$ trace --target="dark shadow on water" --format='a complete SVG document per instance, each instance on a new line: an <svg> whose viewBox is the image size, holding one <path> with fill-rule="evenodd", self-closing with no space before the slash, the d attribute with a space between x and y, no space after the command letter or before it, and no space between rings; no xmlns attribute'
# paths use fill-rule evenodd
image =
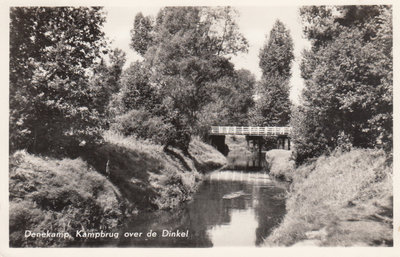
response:
<svg viewBox="0 0 400 257"><path fill-rule="evenodd" d="M224 170L228 170L249 171L264 171L266 168L265 152L262 152L260 155L257 151L256 153L252 153L251 155L228 155L227 158L227 164Z"/></svg>
<svg viewBox="0 0 400 257"><path fill-rule="evenodd" d="M168 211L161 211L141 213L130 218L119 231L119 239L89 240L80 246L89 247L204 247L227 246L261 246L264 240L281 221L285 213L285 197L279 197L286 193L285 186L268 178L268 175L263 172L265 165L257 154L250 156L228 156L228 171L222 171L214 172L207 176L190 202L183 204L180 208ZM162 230L175 231L189 231L189 235L185 237L162 237ZM123 236L125 232L143 232L142 237L136 238L127 238ZM156 232L157 236L153 238L145 236L149 231ZM265 161L265 155L260 156ZM219 176L210 176L214 174Z"/></svg>
<svg viewBox="0 0 400 257"><path fill-rule="evenodd" d="M161 211L145 213L132 217L120 231L120 239L96 240L87 241L84 246L89 247L107 246L118 247L202 247L225 246L258 246L262 244L264 239L269 235L274 227L278 225L285 213L285 198L275 196L285 194L285 189L277 185L273 181L265 182L256 178L265 175L257 173L247 173L250 177L255 178L253 182L246 181L212 180L205 180L191 201L185 204L181 208L168 211ZM161 236L163 230L176 231L189 231L189 236L182 238ZM142 232L143 236L139 238L123 238L123 232ZM157 236L153 238L145 237L148 231L156 232ZM232 195L238 192L242 192L238 196L229 198L223 196Z"/></svg>

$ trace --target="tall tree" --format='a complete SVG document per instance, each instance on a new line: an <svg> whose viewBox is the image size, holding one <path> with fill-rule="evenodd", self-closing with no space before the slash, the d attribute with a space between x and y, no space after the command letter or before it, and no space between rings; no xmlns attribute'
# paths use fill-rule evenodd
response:
<svg viewBox="0 0 400 257"><path fill-rule="evenodd" d="M101 119L98 119L98 111L91 106L93 101L90 94L89 75L93 66L98 60L105 46L104 35L101 29L105 20L103 11L99 8L47 7L12 7L10 11L11 22L10 27L10 150L25 148L33 152L60 154L74 154L78 148L78 144L84 142L92 142L98 138L98 131L101 126Z"/></svg>
<svg viewBox="0 0 400 257"><path fill-rule="evenodd" d="M135 50L137 52L142 55L144 55L149 47L153 42L153 22L151 18L152 17L145 17L140 11L135 17L133 30L132 28L131 33L131 45L130 43L131 48Z"/></svg>
<svg viewBox="0 0 400 257"><path fill-rule="evenodd" d="M290 111L289 86L289 80L291 76L291 63L294 58L293 51L293 42L288 30L285 27L283 23L277 20L272 29L268 41L260 51L259 57L260 59L259 64L262 71L262 77L260 82L258 83L257 90L258 99L252 115L252 121L255 125L264 126L286 126L289 122Z"/></svg>
<svg viewBox="0 0 400 257"><path fill-rule="evenodd" d="M230 7L219 8L199 7L168 7L162 9L158 14L154 23L148 26L147 21L152 20L137 14L132 35L132 47L144 56L147 64L152 73L151 82L157 89L163 100L164 109L167 111L164 118L173 126L174 130L167 145L175 145L186 151L190 140L190 136L197 123L199 111L211 100L210 89L211 84L226 75L233 74L233 66L229 61L228 56L247 49L247 43L245 39L239 32L235 20L236 12ZM143 33L150 36L142 38Z"/></svg>
<svg viewBox="0 0 400 257"><path fill-rule="evenodd" d="M212 100L202 111L200 115L201 117L201 124L208 132L210 125L241 126L248 126L248 119L249 111L254 105L253 93L256 82L255 76L249 70L241 69L234 72L233 76L226 76L213 83L211 88Z"/></svg>
<svg viewBox="0 0 400 257"><path fill-rule="evenodd" d="M99 64L94 66L93 70L93 74L90 78L90 93L93 99L93 107L98 110L103 119L106 119L107 121L112 118L112 112L110 112L110 108L111 100L113 95L120 91L121 83L121 78L123 70L123 67L126 61L126 54L122 50L117 48L109 52L108 61L103 58Z"/></svg>
<svg viewBox="0 0 400 257"><path fill-rule="evenodd" d="M156 107L159 102L156 89L150 83L150 71L146 68L142 62L133 63L122 73L120 83L120 87L119 91L114 93L110 105L114 117L125 113L130 111L130 110L143 108L156 113Z"/></svg>
<svg viewBox="0 0 400 257"><path fill-rule="evenodd" d="M392 42L392 12L390 6L337 6L333 7L321 6L301 7L301 13L304 23L304 31L306 35L312 42L312 49L304 52L301 68L302 76L305 80L305 88L302 96L303 104L299 109L293 123L297 153L297 159L299 163L309 158L343 145L361 147L382 147L391 152L392 146L392 105L393 77Z"/></svg>

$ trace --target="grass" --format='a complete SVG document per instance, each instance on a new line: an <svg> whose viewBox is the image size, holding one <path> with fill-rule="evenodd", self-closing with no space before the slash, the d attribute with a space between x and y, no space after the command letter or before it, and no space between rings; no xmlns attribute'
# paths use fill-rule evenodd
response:
<svg viewBox="0 0 400 257"><path fill-rule="evenodd" d="M24 237L25 229L37 232L44 232L48 230L56 232L68 232L74 236L76 230L95 231L103 230L111 231L120 225L124 217L144 211L175 208L183 202L191 199L192 195L196 190L203 175L198 171L222 167L226 162L225 157L215 149L196 138L190 143L189 153L191 157L183 155L181 151L174 149L164 152L163 147L147 141L138 140L132 137L125 137L108 131L104 136L106 143L102 146L74 160L68 159L58 160L29 154L24 151L18 151L10 157L9 185L10 189L10 245L14 247L36 247L63 246L72 244L79 239L47 238L43 240Z"/></svg>
<svg viewBox="0 0 400 257"><path fill-rule="evenodd" d="M292 152L288 150L279 149L275 149L273 150L267 151L265 156L267 165L267 171L268 169L270 175L276 178L277 178L288 181L292 181L293 179L293 173L295 164L293 160L290 159Z"/></svg>
<svg viewBox="0 0 400 257"><path fill-rule="evenodd" d="M216 169L221 167L227 163L226 159L224 155L218 151L213 147L201 141L199 137L194 137L191 142L189 148L189 152L192 157L194 157L194 161L196 168L200 171L204 172Z"/></svg>
<svg viewBox="0 0 400 257"><path fill-rule="evenodd" d="M198 184L202 177L200 171L222 167L225 163L225 157L212 147L201 142L198 138L194 138L190 144L189 151L191 158L185 155L179 150L171 148L166 153L161 146L152 143L148 141L139 140L132 137L127 137L111 132L107 132L104 137L106 141L106 145L89 156L87 160L100 171L105 172L106 163L109 161L110 180L119 187L122 193L137 210L171 209L183 202L191 199L192 194L196 191Z"/></svg>
<svg viewBox="0 0 400 257"><path fill-rule="evenodd" d="M293 181L286 205L287 213L282 222L265 241L266 245L286 246L311 242L315 245L324 246L384 245L392 245L393 219L392 167L386 163L387 159L383 151L360 149L356 149L345 153L337 152L328 157L322 156L312 163L300 167L293 172Z"/></svg>
<svg viewBox="0 0 400 257"><path fill-rule="evenodd" d="M14 247L36 246L40 247L49 246L62 246L71 242L67 239L57 238L49 238L45 240L39 240L31 238L25 238L24 234L26 229L36 232L44 232L48 230L55 232L68 232L73 236L76 230L89 230L102 228L110 231L117 226L121 220L120 202L117 200L120 194L117 188L110 183L106 178L95 171L80 159L73 160L69 159L58 160L35 156L19 150L10 157L9 189L10 193L10 245Z"/></svg>

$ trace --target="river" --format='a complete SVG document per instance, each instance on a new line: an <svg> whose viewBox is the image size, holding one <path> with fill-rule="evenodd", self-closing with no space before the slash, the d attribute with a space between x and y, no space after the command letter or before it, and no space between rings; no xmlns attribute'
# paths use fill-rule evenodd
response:
<svg viewBox="0 0 400 257"><path fill-rule="evenodd" d="M131 238L121 237L118 246L131 247L201 247L234 246L259 246L283 217L285 213L285 199L286 185L280 183L273 180L263 171L254 172L254 166L243 168L248 170L231 170L215 171L208 174L191 201L178 210L170 211L159 211L154 213L142 214L133 220L125 227L123 232L142 232L141 237ZM228 168L234 169L236 167L228 164ZM252 158L250 163L254 163Z"/></svg>
<svg viewBox="0 0 400 257"><path fill-rule="evenodd" d="M219 170L207 174L192 200L186 203L182 207L172 211L158 211L150 213L141 213L133 218L120 230L118 239L96 241L95 245L88 242L84 245L89 246L133 247L207 247L230 246L260 246L265 238L270 234L273 228L279 224L285 213L285 201L286 185L272 179L258 167L259 171L256 171L258 160L254 161L254 156L240 161L229 158L228 170ZM238 162L246 166L237 166Z"/></svg>

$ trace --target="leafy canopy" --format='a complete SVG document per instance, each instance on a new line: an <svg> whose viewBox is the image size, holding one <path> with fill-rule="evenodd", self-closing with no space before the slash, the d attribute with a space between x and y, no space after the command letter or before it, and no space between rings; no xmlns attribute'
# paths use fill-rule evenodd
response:
<svg viewBox="0 0 400 257"><path fill-rule="evenodd" d="M259 126L284 126L288 125L290 116L289 81L291 74L291 64L294 58L293 51L293 42L289 32L285 27L283 23L277 20L274 25L270 33L268 40L260 51L259 56L260 59L259 64L262 71L262 76L261 80L258 84L256 93L258 97L255 107L252 111L252 124Z"/></svg>
<svg viewBox="0 0 400 257"><path fill-rule="evenodd" d="M233 65L229 62L229 56L233 55L240 51L246 51L248 46L247 42L239 30L234 18L237 14L235 10L229 7L167 7L160 10L156 18L145 17L140 13L136 15L133 29L131 33L132 38L131 47L144 57L144 64L150 72L149 85L154 88L161 100L161 106L164 111L162 115L164 122L171 124L169 137L165 146L172 145L177 146L186 151L192 134L198 123L199 114L204 107L212 101L211 88L213 84L225 76L234 75Z"/></svg>
<svg viewBox="0 0 400 257"><path fill-rule="evenodd" d="M99 118L99 112L91 106L93 101L89 84L89 78L93 65L97 63L106 45L102 28L105 18L101 8L95 7L88 8L84 7L75 8L71 7L12 7L10 13L10 150L25 148L33 152L60 154L76 154L79 142L96 142L102 122Z"/></svg>
<svg viewBox="0 0 400 257"><path fill-rule="evenodd" d="M393 82L392 33L392 11L390 6L339 6L333 7L321 6L301 7L305 35L312 41L312 49L304 52L301 68L302 76L305 80L305 88L302 95L303 104L296 113L297 117L292 117L298 162L302 162L307 159L335 148L344 146L367 147L378 147L391 151L392 146Z"/></svg>

